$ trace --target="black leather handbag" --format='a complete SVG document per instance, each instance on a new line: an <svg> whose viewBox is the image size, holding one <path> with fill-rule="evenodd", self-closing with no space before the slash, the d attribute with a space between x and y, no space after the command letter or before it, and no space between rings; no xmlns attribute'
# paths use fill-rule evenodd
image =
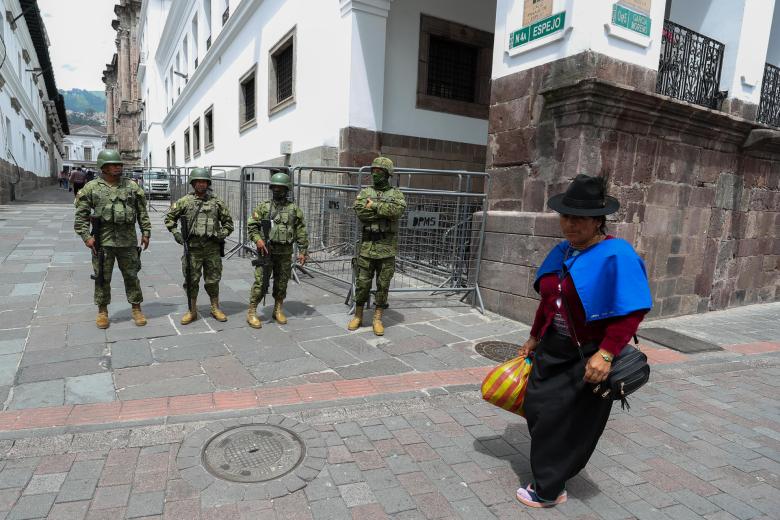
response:
<svg viewBox="0 0 780 520"><path fill-rule="evenodd" d="M622 409L631 409L626 398L649 381L650 367L647 361L647 356L638 349L638 338L634 335L634 341L637 347L630 344L625 345L619 354L612 360L610 372L606 380L600 383L592 385L593 393L604 399L620 400ZM561 300L566 313L572 336L578 348L581 359L585 360L581 344L576 335L566 299L561 288ZM568 272L564 266L561 278L561 284Z"/></svg>

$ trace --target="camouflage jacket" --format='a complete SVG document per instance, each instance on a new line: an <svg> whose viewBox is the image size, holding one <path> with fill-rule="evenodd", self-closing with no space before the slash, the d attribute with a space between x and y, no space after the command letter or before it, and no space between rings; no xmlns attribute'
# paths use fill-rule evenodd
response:
<svg viewBox="0 0 780 520"><path fill-rule="evenodd" d="M300 253L307 254L309 243L303 212L294 202L287 202L281 206L272 201L265 201L257 205L247 223L247 229L250 240L255 243L262 238L261 220L270 219L272 224L269 240L272 244L279 244L288 245L297 244Z"/></svg>
<svg viewBox="0 0 780 520"><path fill-rule="evenodd" d="M137 246L138 242L135 227L136 221L141 229L143 236L150 236L151 230L151 224L147 211L145 195L143 190L133 181L122 177L116 186L111 186L101 177L87 183L79 192L74 202L75 207L74 230L85 242L90 238L90 215L94 212L102 221L101 243L105 246L112 247L124 247Z"/></svg>
<svg viewBox="0 0 780 520"><path fill-rule="evenodd" d="M379 259L397 256L398 246L398 232L399 220L406 208L405 196L396 188L392 187L384 191L377 190L373 187L366 187L361 190L356 198L353 207L361 223L361 242L359 254L368 258ZM371 208L366 208L366 204L369 197L373 202Z"/></svg>
<svg viewBox="0 0 780 520"><path fill-rule="evenodd" d="M175 231L177 223L182 216L186 215L192 238L204 238L222 241L233 232L234 226L232 218L226 206L222 200L210 193L202 199L191 193L181 198L173 204L165 216L164 222L167 229L171 232Z"/></svg>

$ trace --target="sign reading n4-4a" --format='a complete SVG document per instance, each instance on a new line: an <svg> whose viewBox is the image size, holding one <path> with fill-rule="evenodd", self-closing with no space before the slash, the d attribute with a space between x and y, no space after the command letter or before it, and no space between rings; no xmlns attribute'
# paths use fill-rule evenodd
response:
<svg viewBox="0 0 780 520"><path fill-rule="evenodd" d="M553 15L521 28L511 33L509 39L509 50L513 49L563 30L565 25L565 11Z"/></svg>

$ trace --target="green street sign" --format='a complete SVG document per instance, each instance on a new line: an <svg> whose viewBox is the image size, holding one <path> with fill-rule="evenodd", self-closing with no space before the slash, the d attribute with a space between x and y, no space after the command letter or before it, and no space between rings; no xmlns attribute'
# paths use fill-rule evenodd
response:
<svg viewBox="0 0 780 520"><path fill-rule="evenodd" d="M614 25L619 26L646 36L650 36L651 19L647 16L636 12L618 4L613 4L612 23Z"/></svg>
<svg viewBox="0 0 780 520"><path fill-rule="evenodd" d="M563 30L565 22L565 11L563 11L524 27L511 33L509 39L509 49L515 48L557 32Z"/></svg>

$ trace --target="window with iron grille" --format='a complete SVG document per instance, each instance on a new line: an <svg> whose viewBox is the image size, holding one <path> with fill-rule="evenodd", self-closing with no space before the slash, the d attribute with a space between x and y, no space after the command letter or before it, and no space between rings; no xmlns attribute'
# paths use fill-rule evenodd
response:
<svg viewBox="0 0 780 520"><path fill-rule="evenodd" d="M214 139L213 116L213 105L206 110L204 114L204 147L205 151L211 151L214 147Z"/></svg>
<svg viewBox="0 0 780 520"><path fill-rule="evenodd" d="M269 115L284 109L294 103L295 99L296 29L292 28L269 52Z"/></svg>
<svg viewBox="0 0 780 520"><path fill-rule="evenodd" d="M192 126L192 140L193 156L197 158L200 154L200 120L196 119Z"/></svg>
<svg viewBox="0 0 780 520"><path fill-rule="evenodd" d="M433 36L430 38L427 85L427 94L438 97L469 102L475 101L478 48L452 40Z"/></svg>
<svg viewBox="0 0 780 520"><path fill-rule="evenodd" d="M762 84L762 89L757 118L758 121L771 126L780 127L780 67L766 63L765 66Z"/></svg>
<svg viewBox="0 0 780 520"><path fill-rule="evenodd" d="M188 129L184 131L184 158L185 162L189 161L190 157L190 152L191 148L190 141L190 130Z"/></svg>
<svg viewBox="0 0 780 520"><path fill-rule="evenodd" d="M242 77L240 81L239 95L240 99L239 106L239 126L241 131L256 124L256 69L254 67Z"/></svg>
<svg viewBox="0 0 780 520"><path fill-rule="evenodd" d="M658 93L691 103L718 110L721 104L727 93L720 91L720 80L725 44L669 20L665 20L662 33L661 46L656 89Z"/></svg>
<svg viewBox="0 0 780 520"><path fill-rule="evenodd" d="M493 34L475 28L421 14L417 95L417 108L455 114L484 119L488 117L490 77L492 62Z"/></svg>
<svg viewBox="0 0 780 520"><path fill-rule="evenodd" d="M170 147L170 165L175 167L176 165L176 147L175 143L172 143Z"/></svg>

